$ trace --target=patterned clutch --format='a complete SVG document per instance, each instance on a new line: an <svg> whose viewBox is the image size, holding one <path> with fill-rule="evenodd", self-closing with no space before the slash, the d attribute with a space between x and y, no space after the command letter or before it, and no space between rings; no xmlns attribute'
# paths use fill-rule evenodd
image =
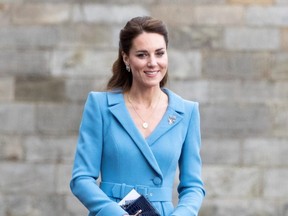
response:
<svg viewBox="0 0 288 216"><path fill-rule="evenodd" d="M150 202L145 196L141 195L140 197L134 200L127 202L123 205L121 207L130 215L149 216L161 216L158 211L154 208Z"/></svg>

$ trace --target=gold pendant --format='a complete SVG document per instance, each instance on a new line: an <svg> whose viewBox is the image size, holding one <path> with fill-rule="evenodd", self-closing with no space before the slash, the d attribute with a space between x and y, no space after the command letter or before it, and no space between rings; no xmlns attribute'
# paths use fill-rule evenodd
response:
<svg viewBox="0 0 288 216"><path fill-rule="evenodd" d="M147 129L149 125L148 124L147 122L144 122L142 125L143 128L146 129Z"/></svg>

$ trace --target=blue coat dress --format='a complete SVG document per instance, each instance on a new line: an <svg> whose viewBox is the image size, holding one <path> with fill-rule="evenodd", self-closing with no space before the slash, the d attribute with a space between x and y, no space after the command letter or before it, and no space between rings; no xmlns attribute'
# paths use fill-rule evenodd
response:
<svg viewBox="0 0 288 216"><path fill-rule="evenodd" d="M109 92L91 92L87 99L83 113L70 187L75 196L84 204L89 211L89 216L121 216L127 213L116 203L134 188L140 193L146 195L162 216L197 216L205 193L201 176L201 169L200 146L201 142L198 103L185 100L168 89L162 89L168 96L169 100L167 109L162 119L150 136L145 139L135 125L128 111L121 91ZM179 178L180 182L178 187L179 199L177 206L172 205L172 190L176 169L179 164ZM97 184L96 180L100 177L101 173L101 183Z"/></svg>

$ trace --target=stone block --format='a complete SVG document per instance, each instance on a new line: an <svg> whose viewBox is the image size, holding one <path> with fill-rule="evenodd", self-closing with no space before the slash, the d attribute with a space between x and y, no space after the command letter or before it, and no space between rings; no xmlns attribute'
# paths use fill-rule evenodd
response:
<svg viewBox="0 0 288 216"><path fill-rule="evenodd" d="M203 55L203 76L210 78L236 79L234 78L241 79L261 79L270 71L271 67L271 55L266 53L259 53L225 52L205 52Z"/></svg>
<svg viewBox="0 0 288 216"><path fill-rule="evenodd" d="M82 114L83 106L85 105L69 104L37 104L36 119L36 127L39 132L43 134L63 134L61 135L69 134L73 134L78 133L78 131Z"/></svg>
<svg viewBox="0 0 288 216"><path fill-rule="evenodd" d="M71 101L79 101L83 103L87 98L88 93L93 90L95 81L91 79L72 78L66 80L65 89L66 98Z"/></svg>
<svg viewBox="0 0 288 216"><path fill-rule="evenodd" d="M175 50L171 51L171 49L169 53L169 58L174 60L169 63L169 74L172 79L183 79L188 80L193 78L197 78L201 77L201 70L202 60L201 53L198 51L179 51Z"/></svg>
<svg viewBox="0 0 288 216"><path fill-rule="evenodd" d="M288 132L287 134L288 128L288 105L286 104L279 104L272 107L273 117L272 122L274 135L280 137L288 137Z"/></svg>
<svg viewBox="0 0 288 216"><path fill-rule="evenodd" d="M279 49L280 45L280 33L278 29L259 28L237 27L230 27L225 29L224 36L224 45L226 49L231 50L239 50L254 51L271 50L275 50Z"/></svg>
<svg viewBox="0 0 288 216"><path fill-rule="evenodd" d="M200 102L206 102L208 99L208 90L209 82L205 81L201 81L189 80L190 81L184 80L174 80L170 82L169 82L167 86L168 87L176 93L180 95L182 97L189 100L192 100Z"/></svg>
<svg viewBox="0 0 288 216"><path fill-rule="evenodd" d="M87 46L92 47L103 48L111 47L116 40L118 45L118 37L119 29L113 26L102 25L102 24L73 23L73 24L62 25L58 25L16 26L5 26L0 28L0 37L2 38L0 42L0 48L16 49L28 49L51 48L56 46L59 47L83 47ZM115 28L117 29L117 37L115 38L114 34Z"/></svg>
<svg viewBox="0 0 288 216"><path fill-rule="evenodd" d="M243 164L246 166L260 166L265 167L270 166L268 167L281 166L287 166L288 164L288 160L287 156L288 152L288 145L287 147L288 140L286 139L267 139L259 138L257 139L248 139L244 141L243 146Z"/></svg>
<svg viewBox="0 0 288 216"><path fill-rule="evenodd" d="M100 24L90 23L83 23L75 24L75 23L70 25L63 29L63 27L58 29L60 36L61 40L61 44L65 44L64 45L68 44L68 46L87 46L91 47L104 48L108 50L107 48L118 48L118 36L120 29L117 28L117 27ZM117 29L117 37L115 37L115 29Z"/></svg>
<svg viewBox="0 0 288 216"><path fill-rule="evenodd" d="M286 53L280 52L273 55L272 60L272 65L270 74L269 74L272 79L275 80L281 81L286 80L288 80L288 53ZM288 34L287 35L288 37Z"/></svg>
<svg viewBox="0 0 288 216"><path fill-rule="evenodd" d="M237 4L252 5L268 5L273 4L275 0L228 0L228 3Z"/></svg>
<svg viewBox="0 0 288 216"><path fill-rule="evenodd" d="M60 39L59 31L55 27L49 26L9 26L5 27L0 27L0 35L1 39L0 43L0 47L8 49L8 54L14 51L21 55L23 51L19 53L13 49L26 49L24 54L27 53L31 53L33 48L46 48L54 46L59 43Z"/></svg>
<svg viewBox="0 0 288 216"><path fill-rule="evenodd" d="M281 40L282 38L281 47L282 47L286 50L288 50L288 28L282 30L282 35Z"/></svg>
<svg viewBox="0 0 288 216"><path fill-rule="evenodd" d="M11 195L10 193L7 197L6 195L5 206L5 210L9 215L18 216L23 216L32 214L33 215L36 213L32 203L33 203L33 196L27 194L25 195L20 193L16 195Z"/></svg>
<svg viewBox="0 0 288 216"><path fill-rule="evenodd" d="M178 201L178 197L179 195L177 189L179 188L177 188L179 185L179 167L177 167L174 179L174 181L172 195L172 201L174 205L177 205Z"/></svg>
<svg viewBox="0 0 288 216"><path fill-rule="evenodd" d="M0 2L4 4L5 3L11 3L11 2L19 4L17 3L23 3L23 0L0 0Z"/></svg>
<svg viewBox="0 0 288 216"><path fill-rule="evenodd" d="M0 166L1 179L0 182L0 192L5 193L15 193L19 194L23 193L46 194L50 194L55 191L54 178L55 166L50 164L38 164L16 163L1 163Z"/></svg>
<svg viewBox="0 0 288 216"><path fill-rule="evenodd" d="M229 199L233 199L237 198L238 199L243 198L248 199L255 198L259 196L261 191L261 174L262 174L260 170L256 168L244 167L236 167L229 166L231 167L225 166L227 167L219 166L203 166L203 180L205 183L205 188L207 191L207 199L211 198L224 199L229 197Z"/></svg>
<svg viewBox="0 0 288 216"><path fill-rule="evenodd" d="M206 93L205 97L201 99L202 102L209 103L217 103L221 102L226 103L227 101L235 103L253 103L251 104L260 103L266 103L267 98L271 98L271 101L274 101L274 90L275 86L272 83L264 81L249 80L245 81L235 80L232 79L227 82L227 80L215 80L215 79L208 82L207 87Z"/></svg>
<svg viewBox="0 0 288 216"><path fill-rule="evenodd" d="M288 5L288 0L276 0L276 3L282 5Z"/></svg>
<svg viewBox="0 0 288 216"><path fill-rule="evenodd" d="M104 78L90 79L73 78L71 79L66 79L65 90L66 98L70 101L75 102L79 102L84 103L84 102L87 98L88 93L91 91L102 91L106 89L106 85L108 81L109 80ZM112 76L112 71L111 74Z"/></svg>
<svg viewBox="0 0 288 216"><path fill-rule="evenodd" d="M279 102L287 99L287 91L286 82L275 83L266 81L260 81L256 79L246 80L242 80L232 79L225 80L223 75L223 80L219 80L213 79L204 81L194 80L174 80L169 82L168 85L169 88L186 99L198 101L202 104L208 103L225 103L228 101L231 103L249 103L253 104L262 103L266 103L268 97L270 102Z"/></svg>
<svg viewBox="0 0 288 216"><path fill-rule="evenodd" d="M225 3L225 0L179 0L175 3L180 4L221 4ZM168 1L166 0L158 0L158 2L160 2L162 4L167 4ZM174 1L169 1L172 2Z"/></svg>
<svg viewBox="0 0 288 216"><path fill-rule="evenodd" d="M81 6L77 4L76 4L72 7L71 16L71 21L72 19L73 23L82 22L85 20L85 13L83 12L83 8L81 4Z"/></svg>
<svg viewBox="0 0 288 216"><path fill-rule="evenodd" d="M220 199L219 198L215 199L204 199L203 205L200 211L199 216L210 216L208 215L221 216L229 215L238 216L253 216L257 215L266 216L273 216L277 215L286 216L281 214L280 215L280 210L277 204L277 201L271 200L262 200L261 198L245 199L234 199L224 198Z"/></svg>
<svg viewBox="0 0 288 216"><path fill-rule="evenodd" d="M16 77L15 86L15 99L19 101L49 101L60 102L65 100L65 82L63 79L44 76L18 76L20 77Z"/></svg>
<svg viewBox="0 0 288 216"><path fill-rule="evenodd" d="M74 49L66 49L56 50L52 55L51 66L52 74L55 76L81 77L104 77L111 74L111 68L113 64L117 57L117 51L106 51L99 50L99 51L84 49L86 48L76 48Z"/></svg>
<svg viewBox="0 0 288 216"><path fill-rule="evenodd" d="M288 102L288 81L279 82L281 81L277 82L276 82L273 89L273 98L276 102L281 103L281 102L283 103Z"/></svg>
<svg viewBox="0 0 288 216"><path fill-rule="evenodd" d="M1 148L0 155L0 161L5 160L16 161L23 160L24 156L24 153L21 141L21 139L19 136L11 135L12 136L4 135L0 134L0 150Z"/></svg>
<svg viewBox="0 0 288 216"><path fill-rule="evenodd" d="M4 202L3 196L2 196L0 192L0 216L5 216L6 212L5 213L6 207L6 206Z"/></svg>
<svg viewBox="0 0 288 216"><path fill-rule="evenodd" d="M194 80L174 80L169 82L168 85L169 88L186 99L198 101L202 104L209 103L225 103L228 101L231 103L249 103L253 104L262 103L266 103L268 97L271 102L278 102L283 100L285 101L287 97L287 90L286 83L274 83L265 81L247 80L237 80L232 78L228 80L219 80L213 79L204 81Z"/></svg>
<svg viewBox="0 0 288 216"><path fill-rule="evenodd" d="M263 194L264 198L278 199L279 198L286 198L287 200L288 191L288 187L286 187L287 183L288 173L288 169L286 168L273 168L265 170L264 174L263 189Z"/></svg>
<svg viewBox="0 0 288 216"><path fill-rule="evenodd" d="M181 25L182 26L195 24L196 23L195 10L194 5L190 4L174 4L170 2L168 2L170 3L153 5L153 7L150 7L151 16L156 17L164 21L167 25L172 26L177 26Z"/></svg>
<svg viewBox="0 0 288 216"><path fill-rule="evenodd" d="M61 4L66 3L75 4L83 2L88 2L92 0L60 0L62 1L56 0L14 0L12 1L17 1L21 2L19 1L30 3L28 4L35 3L46 3L50 4L59 3Z"/></svg>
<svg viewBox="0 0 288 216"><path fill-rule="evenodd" d="M280 204L280 215L286 216L287 214L288 216L288 200L286 199L282 199L282 202L281 200L279 206Z"/></svg>
<svg viewBox="0 0 288 216"><path fill-rule="evenodd" d="M245 15L246 21L248 25L267 26L278 26L282 27L284 26L288 27L288 7L282 6L275 7L270 7L250 6L252 7L248 7Z"/></svg>
<svg viewBox="0 0 288 216"><path fill-rule="evenodd" d="M202 150L201 148L202 161L204 165L210 164L213 165L236 165L240 164L241 154L241 144L239 140L229 139L202 139Z"/></svg>
<svg viewBox="0 0 288 216"><path fill-rule="evenodd" d="M58 3L56 4L35 3L33 4L28 3L24 4L17 4L13 6L12 13L12 22L16 24L22 24L20 25L27 24L43 24L41 25L48 24L56 24L63 23L69 21L71 10L71 5L69 4Z"/></svg>
<svg viewBox="0 0 288 216"><path fill-rule="evenodd" d="M112 5L98 4L86 3L88 4L81 5L81 12L78 10L73 9L75 10L72 11L77 13L73 15L74 19L75 22L79 22L100 23L104 23L108 24L113 23L119 23L124 24L133 17L141 15L149 15L149 11L144 7L140 4L124 5ZM114 14L110 16L106 15L109 14ZM77 4L76 7L78 7Z"/></svg>
<svg viewBox="0 0 288 216"><path fill-rule="evenodd" d="M270 109L262 104L239 104L225 103L227 104L219 103L209 105L207 104L201 106L202 131L202 135L207 138L214 137L235 138L237 137L242 138L246 136L260 136L267 135L272 133L272 126L271 121L272 117L272 113Z"/></svg>
<svg viewBox="0 0 288 216"><path fill-rule="evenodd" d="M14 99L14 78L12 77L0 77L0 101L10 101Z"/></svg>
<svg viewBox="0 0 288 216"><path fill-rule="evenodd" d="M11 5L3 3L4 2L0 1L0 26L4 26L8 25L10 20L9 13Z"/></svg>
<svg viewBox="0 0 288 216"><path fill-rule="evenodd" d="M117 27L117 36L118 37L114 38L114 32L116 27L101 24L89 23L85 23L79 22L81 23L75 23L63 26L54 27L58 35L58 42L57 40L58 47L69 47L67 48L76 47L94 47L98 49L105 48L111 48L116 40L118 49L118 38L119 30Z"/></svg>
<svg viewBox="0 0 288 216"><path fill-rule="evenodd" d="M1 118L0 131L2 133L7 133L16 135L17 134L25 134L35 132L35 108L33 105L29 104L23 104L20 103L16 104L1 104L0 107L0 120Z"/></svg>
<svg viewBox="0 0 288 216"><path fill-rule="evenodd" d="M25 151L25 161L28 161L34 163L72 163L74 159L74 153L76 148L77 140L77 136L71 137L54 137L56 138L50 137L29 136L24 139L23 144Z"/></svg>
<svg viewBox="0 0 288 216"><path fill-rule="evenodd" d="M115 5L119 4L121 5L122 4L131 4L131 0L108 0L104 2L110 3L117 4ZM149 0L141 2L141 5L152 4L158 3L160 1L158 0ZM96 2L92 0L93 1L90 1L91 2ZM89 1L90 0L87 0L88 3ZM132 1L132 3L136 3L134 2ZM97 1L100 2L102 1Z"/></svg>
<svg viewBox="0 0 288 216"><path fill-rule="evenodd" d="M11 195L7 196L7 209L6 211L8 216L24 216L28 215L35 216L40 216L59 215L68 216L68 215L65 211L65 202L64 197L54 194L44 195L38 194L40 195L32 195L28 194L23 194Z"/></svg>
<svg viewBox="0 0 288 216"><path fill-rule="evenodd" d="M222 30L221 28L216 26L211 27L195 26L179 25L177 26L168 26L169 34L169 45L170 47L179 49L184 50L189 50L197 48L201 49L202 48L216 48L223 47L222 42ZM170 52L170 50L167 51Z"/></svg>
<svg viewBox="0 0 288 216"><path fill-rule="evenodd" d="M207 5L209 6L196 6L194 10L195 22L199 25L229 25L238 25L243 23L244 7L240 6L226 5L211 5L213 6Z"/></svg>
<svg viewBox="0 0 288 216"><path fill-rule="evenodd" d="M159 18L169 25L175 26L180 25L191 25L195 24L200 25L221 25L238 24L243 22L243 15L244 9L240 6L228 6L221 4L217 5L217 4L201 6L193 4L192 5L190 0L189 4L172 4L172 3L156 5L150 8L151 15ZM177 17L177 19L174 18Z"/></svg>
<svg viewBox="0 0 288 216"><path fill-rule="evenodd" d="M56 190L58 194L69 194L71 193L70 186L70 182L72 174L72 167L71 165L59 164L58 166L57 164L56 182Z"/></svg>
<svg viewBox="0 0 288 216"><path fill-rule="evenodd" d="M49 53L45 51L39 50L40 51L32 50L5 50L5 52L0 52L0 75L6 75L8 74L9 76L14 75L35 75L35 74L39 75L49 74Z"/></svg>
<svg viewBox="0 0 288 216"><path fill-rule="evenodd" d="M66 200L67 212L69 212L69 215L74 216L84 215L88 215L88 211L80 201L74 196L70 195L71 196L66 196Z"/></svg>

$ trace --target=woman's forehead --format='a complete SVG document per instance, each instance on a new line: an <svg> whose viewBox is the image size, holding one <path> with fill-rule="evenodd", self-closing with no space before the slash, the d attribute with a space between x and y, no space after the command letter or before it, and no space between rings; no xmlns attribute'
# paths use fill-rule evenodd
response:
<svg viewBox="0 0 288 216"><path fill-rule="evenodd" d="M132 48L130 49L141 50L157 50L162 48L166 48L166 45L165 40L163 35L156 33L151 33L143 32L135 38L134 39L132 43Z"/></svg>

